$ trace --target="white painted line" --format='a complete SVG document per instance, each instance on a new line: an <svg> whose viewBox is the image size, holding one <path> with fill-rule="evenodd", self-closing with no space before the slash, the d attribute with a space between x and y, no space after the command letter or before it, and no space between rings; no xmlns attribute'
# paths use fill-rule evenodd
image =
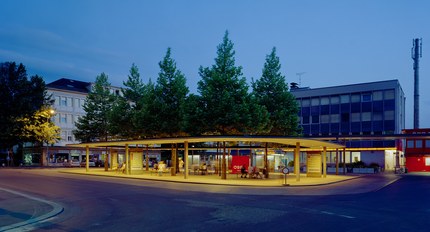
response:
<svg viewBox="0 0 430 232"><path fill-rule="evenodd" d="M334 213L326 211L321 211L322 214L334 215Z"/></svg>
<svg viewBox="0 0 430 232"><path fill-rule="evenodd" d="M53 207L52 211L48 213L35 218L34 218L21 222L6 226L0 227L0 231L28 231L29 228L23 228L24 226L42 221L55 216L61 213L64 209L63 207L56 203L39 198L31 196L26 194L11 190L2 188L0 186L0 190L3 191L11 193L17 195L25 197L29 199L45 203ZM33 226L30 230L35 228Z"/></svg>
<svg viewBox="0 0 430 232"><path fill-rule="evenodd" d="M354 219L356 217L345 215L337 215L339 216L350 219Z"/></svg>

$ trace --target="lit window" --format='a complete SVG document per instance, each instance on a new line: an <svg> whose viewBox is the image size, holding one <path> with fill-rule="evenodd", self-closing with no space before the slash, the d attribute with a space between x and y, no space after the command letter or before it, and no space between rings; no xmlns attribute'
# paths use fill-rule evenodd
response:
<svg viewBox="0 0 430 232"><path fill-rule="evenodd" d="M383 119L382 113L378 112L374 112L373 116L373 120L376 121L382 121Z"/></svg>
<svg viewBox="0 0 430 232"><path fill-rule="evenodd" d="M311 101L312 106L318 106L319 104L319 98L312 98Z"/></svg>
<svg viewBox="0 0 430 232"><path fill-rule="evenodd" d="M306 107L310 106L310 100L308 99L303 99L302 102L302 107Z"/></svg>
<svg viewBox="0 0 430 232"><path fill-rule="evenodd" d="M329 123L330 121L330 115L321 115L320 119L321 121L321 123Z"/></svg>
<svg viewBox="0 0 430 232"><path fill-rule="evenodd" d="M426 157L425 160L425 166L430 166L430 157Z"/></svg>

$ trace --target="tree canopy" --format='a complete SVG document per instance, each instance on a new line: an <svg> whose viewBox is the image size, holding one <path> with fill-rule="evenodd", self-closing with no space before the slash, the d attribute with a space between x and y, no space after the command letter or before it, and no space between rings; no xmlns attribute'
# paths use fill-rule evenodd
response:
<svg viewBox="0 0 430 232"><path fill-rule="evenodd" d="M281 66L279 58L276 54L276 48L274 47L268 56L267 54L261 78L253 82L253 93L259 105L265 106L270 116L270 130L267 134L274 135L298 135L300 132L298 121L298 106L294 96L288 91L288 85L285 80L285 76L280 73Z"/></svg>
<svg viewBox="0 0 430 232"><path fill-rule="evenodd" d="M35 115L37 111L41 110L42 108L51 104L50 97L47 95L45 83L42 78L36 75L31 76L29 80L24 64L17 65L15 62L6 62L0 64L0 146L3 148L9 149L13 146L23 142L28 142L29 138L23 135L23 131L25 124L19 119L26 118L30 118Z"/></svg>

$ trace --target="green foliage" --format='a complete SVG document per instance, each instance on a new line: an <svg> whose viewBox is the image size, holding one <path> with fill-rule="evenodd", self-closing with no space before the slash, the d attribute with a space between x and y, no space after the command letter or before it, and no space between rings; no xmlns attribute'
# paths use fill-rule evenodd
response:
<svg viewBox="0 0 430 232"><path fill-rule="evenodd" d="M109 116L110 112L113 107L114 99L115 101L114 95L110 92L111 86L108 81L108 77L105 73L101 73L97 78L92 89L86 98L86 101L83 107L86 113L84 116L80 117L75 124L77 129L73 131L76 138L82 142L99 141L107 141L109 138Z"/></svg>
<svg viewBox="0 0 430 232"><path fill-rule="evenodd" d="M259 105L265 106L270 116L270 131L266 132L267 134L274 135L298 135L300 132L298 121L298 112L299 108L294 96L288 91L288 85L285 80L285 76L282 75L280 71L281 67L279 59L276 55L276 48L273 48L271 53L266 56L266 61L263 69L261 78L252 83L253 89L253 94L256 98Z"/></svg>
<svg viewBox="0 0 430 232"><path fill-rule="evenodd" d="M39 143L43 146L43 143L52 144L56 142L60 139L60 127L56 126L54 122L51 121L52 113L51 114L52 109L44 107L37 111L32 115L28 117L19 118L16 122L22 123L23 127L22 132L21 130L21 135L24 140L28 142Z"/></svg>
<svg viewBox="0 0 430 232"><path fill-rule="evenodd" d="M171 57L171 50L169 47L163 60L159 62L160 71L155 88L155 102L158 106L158 110L152 113L156 115L159 122L157 133L160 136L176 136L182 134L183 120L183 111L186 97L189 91L186 82L185 76L177 69L175 61Z"/></svg>
<svg viewBox="0 0 430 232"><path fill-rule="evenodd" d="M233 44L228 37L228 32L224 34L223 42L217 48L217 56L215 59L215 64L210 67L203 68L202 65L199 69L199 73L202 79L198 83L198 90L201 96L202 106L201 113L202 118L205 122L203 130L208 134L242 134L246 133L246 129L250 123L248 87L246 80L242 75L242 66L235 66L235 62Z"/></svg>
<svg viewBox="0 0 430 232"><path fill-rule="evenodd" d="M22 142L26 142L28 138L23 136L23 132L25 124L20 119L25 118L29 118L39 110L51 103L49 95L47 96L45 83L41 77L37 76L32 76L29 81L25 68L23 64L16 65L16 62L7 62L5 63L0 63L0 143L0 147L8 149Z"/></svg>

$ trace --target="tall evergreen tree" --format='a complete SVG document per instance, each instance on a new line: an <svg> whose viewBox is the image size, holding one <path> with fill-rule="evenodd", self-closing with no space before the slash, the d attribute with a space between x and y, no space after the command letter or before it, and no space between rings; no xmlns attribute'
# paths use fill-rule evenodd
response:
<svg viewBox="0 0 430 232"><path fill-rule="evenodd" d="M210 67L203 68L202 65L199 69L199 73L202 79L198 83L198 92L200 93L203 107L202 116L205 122L204 129L205 133L212 134L242 134L246 133L246 129L249 124L250 117L249 112L249 105L248 86L245 78L242 74L242 66L235 66L235 62L233 44L228 37L228 32L226 30L222 43L217 46L217 56L215 59L215 64Z"/></svg>
<svg viewBox="0 0 430 232"><path fill-rule="evenodd" d="M175 136L183 134L182 130L183 116L183 109L186 97L189 91L186 82L185 76L177 69L175 60L171 56L171 48L168 48L165 56L162 61L159 62L160 71L155 88L156 97L155 99L159 109L157 113L159 121L159 135L164 136Z"/></svg>
<svg viewBox="0 0 430 232"><path fill-rule="evenodd" d="M280 73L281 66L279 58L276 54L276 48L274 47L268 56L267 54L261 78L253 83L253 93L257 100L258 104L265 106L270 115L271 130L270 130L269 134L274 135L298 135L300 132L298 121L298 111L299 109L296 101L293 95L288 90L288 85L285 80L285 76Z"/></svg>
<svg viewBox="0 0 430 232"><path fill-rule="evenodd" d="M123 82L124 87L122 90L122 96L116 96L111 113L109 114L110 126L110 133L120 138L125 138L136 139L140 138L143 130L137 126L138 122L137 112L138 112L142 109L141 100L144 94L145 86L143 82L140 77L140 74L138 68L135 64L132 64L128 77L127 81Z"/></svg>
<svg viewBox="0 0 430 232"><path fill-rule="evenodd" d="M110 135L109 132L109 115L113 105L114 100L114 96L111 92L111 85L108 81L108 77L105 73L101 73L100 75L96 77L96 80L89 94L87 95L85 103L83 107L86 114L78 119L78 120L75 124L76 128L73 132L76 138L82 142L101 141L107 141Z"/></svg>

